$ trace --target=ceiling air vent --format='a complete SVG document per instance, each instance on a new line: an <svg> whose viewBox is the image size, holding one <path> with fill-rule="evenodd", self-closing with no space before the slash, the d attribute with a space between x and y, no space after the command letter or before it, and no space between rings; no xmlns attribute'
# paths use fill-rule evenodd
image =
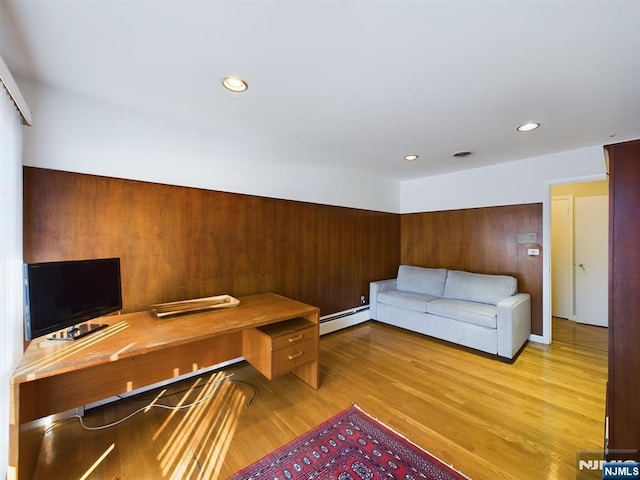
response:
<svg viewBox="0 0 640 480"><path fill-rule="evenodd" d="M453 154L453 157L462 158L472 155L472 152L468 151L460 151L462 152L457 152Z"/></svg>

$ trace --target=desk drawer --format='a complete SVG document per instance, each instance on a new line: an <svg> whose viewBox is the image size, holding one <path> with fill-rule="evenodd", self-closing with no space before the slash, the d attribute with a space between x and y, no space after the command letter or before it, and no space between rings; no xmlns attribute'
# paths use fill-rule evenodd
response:
<svg viewBox="0 0 640 480"><path fill-rule="evenodd" d="M295 368L317 359L317 353L315 347L315 341L313 339L290 346L274 352L272 366L272 377L276 377L292 371Z"/></svg>
<svg viewBox="0 0 640 480"><path fill-rule="evenodd" d="M292 371L297 367L318 360L318 348L317 325L302 318L293 319L243 331L243 357L268 378L272 379Z"/></svg>
<svg viewBox="0 0 640 480"><path fill-rule="evenodd" d="M293 345L299 344L313 339L315 334L315 326L311 325L302 329L276 336L271 338L272 344L272 348L274 351L287 348Z"/></svg>

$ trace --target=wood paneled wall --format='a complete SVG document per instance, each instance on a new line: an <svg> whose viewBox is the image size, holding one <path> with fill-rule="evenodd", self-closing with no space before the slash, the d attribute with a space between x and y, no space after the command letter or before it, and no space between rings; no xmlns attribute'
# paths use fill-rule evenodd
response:
<svg viewBox="0 0 640 480"><path fill-rule="evenodd" d="M271 291L320 307L322 316L359 305L361 294L368 300L369 281L395 277L400 257L400 216L393 214L283 200L26 167L24 171L24 262L34 262L106 257L121 257L124 312L145 310L150 304L220 294L238 296Z"/></svg>
<svg viewBox="0 0 640 480"><path fill-rule="evenodd" d="M513 275L519 279L519 290L532 294L532 332L542 335L542 256L530 257L525 250L541 245L517 244L517 233L534 232L542 239L542 205L534 204L422 213L402 215L276 199L35 168L24 167L24 262L32 262L120 256L122 265L124 312L142 310L154 303L227 293L236 296L271 291L318 306L324 315L358 306L361 294L368 300L369 281L395 277L399 263Z"/></svg>
<svg viewBox="0 0 640 480"><path fill-rule="evenodd" d="M411 214L401 215L401 263L427 267L456 269L481 273L513 275L518 279L518 291L530 293L532 302L532 333L542 335L542 204L527 204L523 205L506 206ZM537 233L538 244L517 244L517 233ZM528 256L527 248L540 248L540 256Z"/></svg>
<svg viewBox="0 0 640 480"><path fill-rule="evenodd" d="M609 322L607 405L607 415L609 419L608 459L640 461L640 386L638 382L640 366L640 301L637 296L640 288L640 253L637 245L640 234L640 224L637 219L640 202L640 139L606 146L608 162L610 194L609 201L609 298L608 312Z"/></svg>

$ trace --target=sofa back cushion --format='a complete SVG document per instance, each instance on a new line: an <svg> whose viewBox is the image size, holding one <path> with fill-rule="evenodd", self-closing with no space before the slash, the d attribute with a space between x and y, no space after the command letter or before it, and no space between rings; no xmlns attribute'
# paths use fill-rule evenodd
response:
<svg viewBox="0 0 640 480"><path fill-rule="evenodd" d="M396 288L399 290L441 297L443 294L447 273L447 269L438 269L419 267L414 266L400 265L398 272Z"/></svg>
<svg viewBox="0 0 640 480"><path fill-rule="evenodd" d="M490 275L450 270L448 273L443 297L452 299L465 300L488 304L495 305L500 301L517 293L517 279L513 277L504 275Z"/></svg>

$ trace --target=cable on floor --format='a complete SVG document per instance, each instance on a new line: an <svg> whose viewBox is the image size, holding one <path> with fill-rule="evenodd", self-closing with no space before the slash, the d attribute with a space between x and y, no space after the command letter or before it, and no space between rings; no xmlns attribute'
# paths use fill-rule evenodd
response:
<svg viewBox="0 0 640 480"><path fill-rule="evenodd" d="M193 402L179 406L174 406L155 403L156 400L165 396L178 394L189 389L185 389L177 392L172 392L154 399L152 402L136 410L123 418L108 424L93 427L85 424L81 415L71 415L63 420L77 418L83 429L90 431L96 431L111 428L120 424L128 420L143 411L153 408L158 408L176 411L184 410L200 404L204 402L218 393L216 390ZM230 379L234 374L229 374L213 382L217 385L224 382L229 382L247 385L251 387L253 391L252 398L244 405L248 408L257 396L257 388L251 383L239 380ZM56 421L45 430L45 434L52 429ZM211 384L211 381L197 387L198 388Z"/></svg>

